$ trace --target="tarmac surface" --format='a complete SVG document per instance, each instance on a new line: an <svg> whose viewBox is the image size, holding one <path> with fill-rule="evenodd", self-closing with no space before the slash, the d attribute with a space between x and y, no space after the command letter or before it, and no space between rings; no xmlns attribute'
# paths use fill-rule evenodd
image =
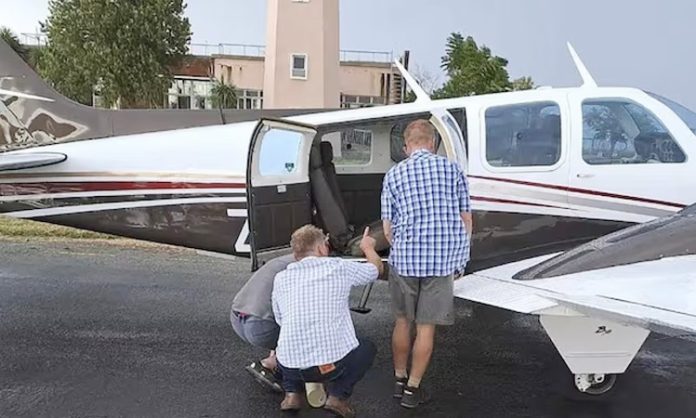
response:
<svg viewBox="0 0 696 418"><path fill-rule="evenodd" d="M229 261L171 248L131 247L101 242L53 241L0 241L0 417L278 417L281 395L265 391L242 368L265 353L243 344L233 333L228 321L231 299L250 275L248 260ZM403 410L391 397L392 383L389 300L384 283L377 284L369 305L374 311L367 315L353 314L357 332L374 340L380 349L372 369L356 388L352 401L361 417L696 417L696 343L657 335L651 336L631 366L609 394L598 398L576 393L568 370L535 318L457 300L457 324L439 331L433 362L424 384L434 395L433 402L414 411ZM322 410L305 410L298 415L302 417L332 416Z"/></svg>

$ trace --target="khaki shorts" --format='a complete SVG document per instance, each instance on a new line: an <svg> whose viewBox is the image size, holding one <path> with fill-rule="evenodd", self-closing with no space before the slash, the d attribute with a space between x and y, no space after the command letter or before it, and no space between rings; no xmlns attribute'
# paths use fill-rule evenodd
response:
<svg viewBox="0 0 696 418"><path fill-rule="evenodd" d="M392 267L389 278L389 285L393 311L396 317L404 317L419 324L448 325L454 324L453 275L440 277L417 278L413 277L401 277Z"/></svg>

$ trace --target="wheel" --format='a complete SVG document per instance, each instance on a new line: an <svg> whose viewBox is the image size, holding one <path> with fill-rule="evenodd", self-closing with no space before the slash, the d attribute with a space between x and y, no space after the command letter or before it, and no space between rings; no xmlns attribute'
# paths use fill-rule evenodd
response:
<svg viewBox="0 0 696 418"><path fill-rule="evenodd" d="M591 395L601 395L606 393L613 388L617 378L617 375L613 374L579 374L574 376L575 386L580 392Z"/></svg>

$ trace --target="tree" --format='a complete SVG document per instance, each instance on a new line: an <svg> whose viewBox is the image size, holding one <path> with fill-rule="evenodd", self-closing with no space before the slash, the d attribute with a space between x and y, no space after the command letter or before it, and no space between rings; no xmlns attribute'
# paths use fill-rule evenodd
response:
<svg viewBox="0 0 696 418"><path fill-rule="evenodd" d="M411 73L418 83L428 95L432 97L435 93L440 85L440 77L417 65L415 65L413 70L408 71ZM408 88L403 102L407 103L414 102L416 98L415 93Z"/></svg>
<svg viewBox="0 0 696 418"><path fill-rule="evenodd" d="M226 84L219 80L215 80L211 92L211 99L214 108L227 109L237 108L237 100L236 89L234 85Z"/></svg>
<svg viewBox="0 0 696 418"><path fill-rule="evenodd" d="M534 89L535 85L531 77L521 77L516 79L511 82L511 88L513 91L528 90Z"/></svg>
<svg viewBox="0 0 696 418"><path fill-rule="evenodd" d="M508 61L504 58L493 55L491 50L485 46L479 46L471 36L464 38L460 33L452 33L447 40L446 53L442 58L442 66L448 77L448 81L434 94L439 98L467 96L508 91L515 89L533 88L533 81L528 76L511 82L507 69Z"/></svg>
<svg viewBox="0 0 696 418"><path fill-rule="evenodd" d="M94 86L99 85L103 104L108 107L118 102L123 107L149 107L161 105L163 95L172 82L170 70L186 53L191 33L189 21L182 15L186 6L182 0L112 1L49 0L49 18L41 25L48 38L47 46L41 55L40 72L62 93L80 102L90 103Z"/></svg>
<svg viewBox="0 0 696 418"><path fill-rule="evenodd" d="M29 56L29 52L21 43L18 37L14 33L13 31L6 27L0 27L0 38L12 48L23 60L27 61Z"/></svg>

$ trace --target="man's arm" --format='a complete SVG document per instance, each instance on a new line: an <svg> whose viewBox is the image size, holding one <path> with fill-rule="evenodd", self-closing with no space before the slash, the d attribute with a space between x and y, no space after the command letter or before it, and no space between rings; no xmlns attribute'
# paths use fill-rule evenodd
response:
<svg viewBox="0 0 696 418"><path fill-rule="evenodd" d="M392 225L390 220L383 220L383 231L384 235L390 246L393 245L392 238Z"/></svg>
<svg viewBox="0 0 696 418"><path fill-rule="evenodd" d="M460 213L461 218L465 226L469 238L471 238L473 231L473 218L471 208L469 188L467 179L464 173L460 171L459 178L457 182L457 191L459 199Z"/></svg>
<svg viewBox="0 0 696 418"><path fill-rule="evenodd" d="M367 260L367 264L358 262L344 261L343 273L350 282L352 286L359 286L368 284L374 281L381 276L384 268L381 259L375 250L376 240L369 236L369 227L366 228L361 241L360 246L365 255Z"/></svg>
<svg viewBox="0 0 696 418"><path fill-rule="evenodd" d="M465 226L467 233L469 236L469 238L471 238L473 231L473 217L471 212L463 212L460 214L463 222Z"/></svg>
<svg viewBox="0 0 696 418"><path fill-rule="evenodd" d="M281 326L282 326L282 317L278 301L276 290L274 289L272 293L272 309L274 314L274 318L277 324Z"/></svg>
<svg viewBox="0 0 696 418"><path fill-rule="evenodd" d="M382 189L381 198L381 216L383 224L383 230L385 237L390 245L391 246L393 244L392 239L392 224L391 222L393 218L393 201L389 187L389 183L390 173L388 172L385 176Z"/></svg>

